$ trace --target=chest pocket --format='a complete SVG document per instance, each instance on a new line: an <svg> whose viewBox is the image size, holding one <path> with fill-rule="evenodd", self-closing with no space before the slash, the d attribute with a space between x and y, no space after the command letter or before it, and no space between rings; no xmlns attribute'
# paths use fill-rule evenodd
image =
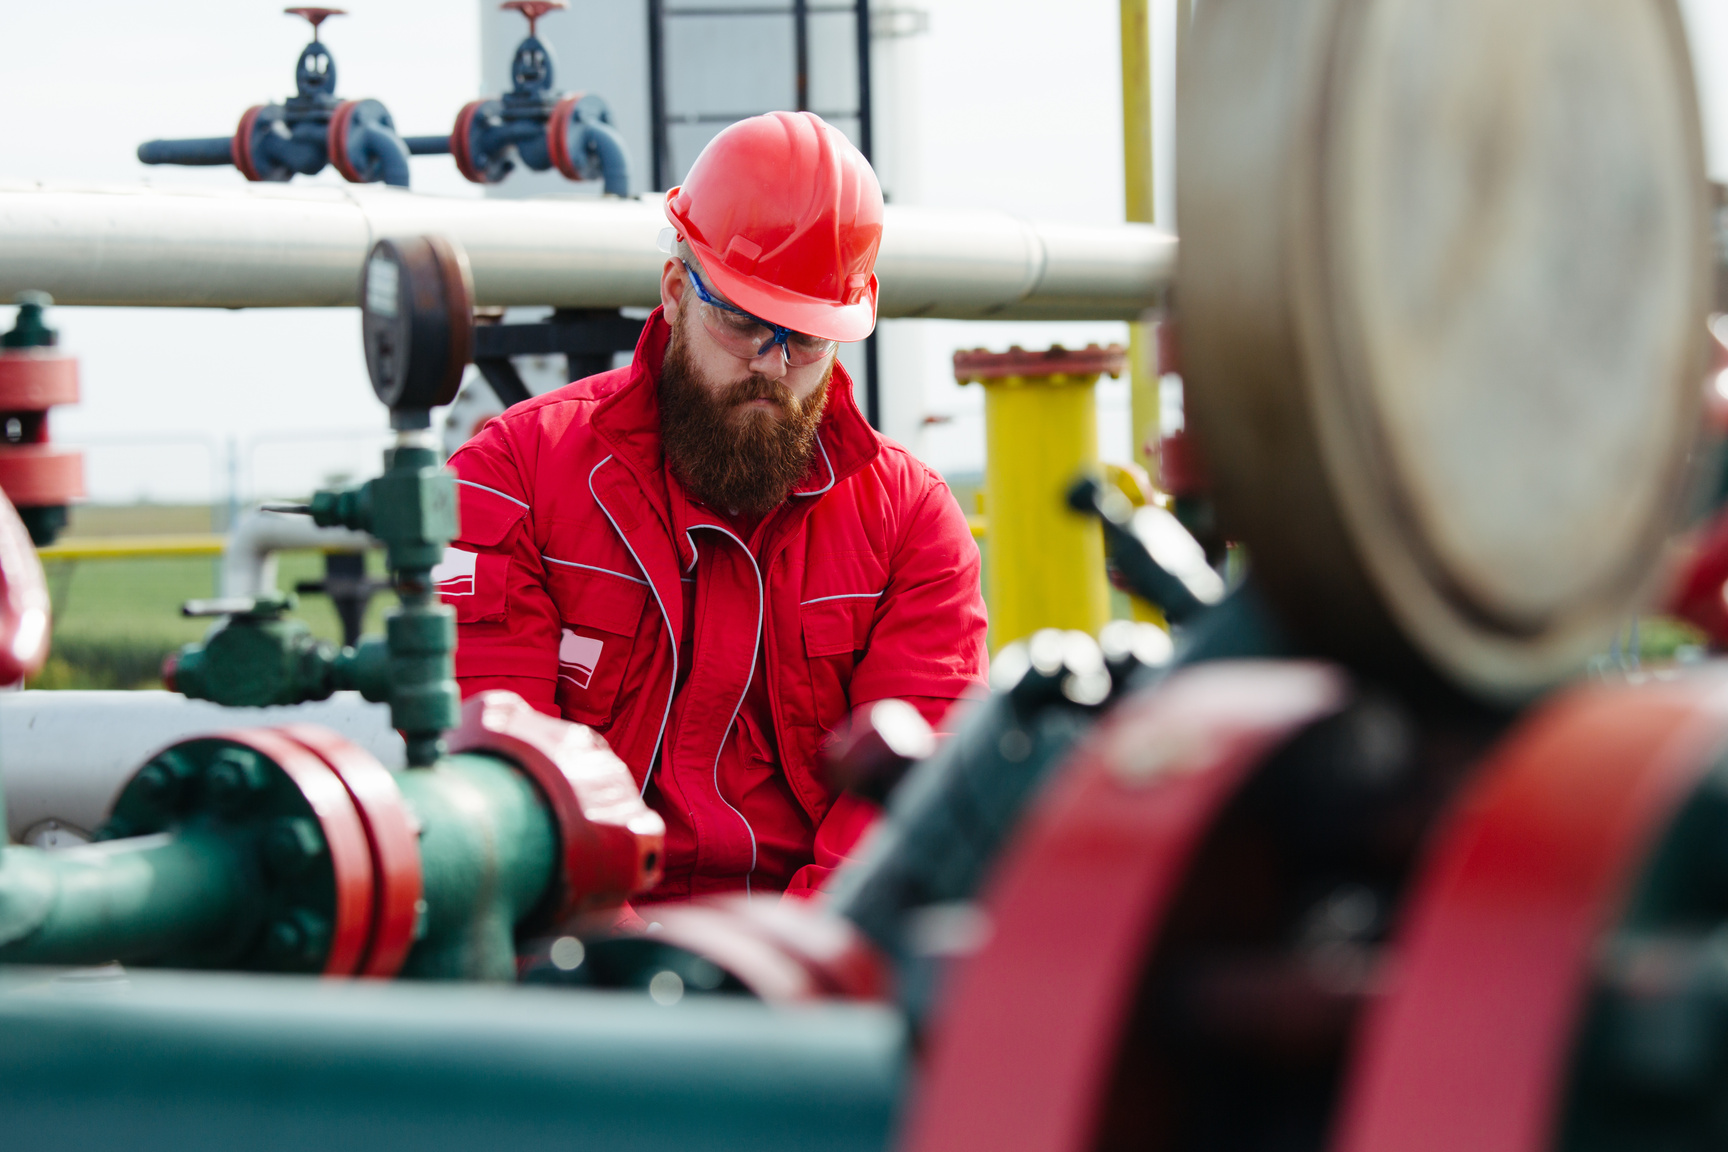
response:
<svg viewBox="0 0 1728 1152"><path fill-rule="evenodd" d="M866 648L878 598L861 596L820 600L800 605L802 632L818 727L830 731L847 716L850 710L850 683L858 653Z"/></svg>
<svg viewBox="0 0 1728 1152"><path fill-rule="evenodd" d="M476 550L497 548L526 513L527 507L501 494L473 484L459 483L457 487L460 530L455 544L448 548L430 575L435 589L444 601L455 609L457 623L504 622L507 616L507 584L510 562L508 555Z"/></svg>
<svg viewBox="0 0 1728 1152"><path fill-rule="evenodd" d="M547 559L545 571L548 587L561 619L557 689L557 700L564 715L603 731L610 722L620 688L629 667L648 596L647 587L624 576L588 568L575 567Z"/></svg>

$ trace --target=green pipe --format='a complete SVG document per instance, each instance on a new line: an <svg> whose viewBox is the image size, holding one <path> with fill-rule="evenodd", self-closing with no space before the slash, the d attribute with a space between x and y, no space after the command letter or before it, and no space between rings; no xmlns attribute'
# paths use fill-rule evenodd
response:
<svg viewBox="0 0 1728 1152"><path fill-rule="evenodd" d="M422 933L401 974L411 978L513 980L516 974L515 926L541 904L555 875L558 838L551 817L531 782L511 765L491 757L465 754L446 756L430 768L411 769L396 776L399 787L422 827L420 845L426 910Z"/></svg>
<svg viewBox="0 0 1728 1152"><path fill-rule="evenodd" d="M245 855L229 837L199 829L50 851L8 846L0 860L0 961L16 963L88 963L115 960L131 963L208 963L234 948L238 935L256 926L260 910L247 905L255 887Z"/></svg>

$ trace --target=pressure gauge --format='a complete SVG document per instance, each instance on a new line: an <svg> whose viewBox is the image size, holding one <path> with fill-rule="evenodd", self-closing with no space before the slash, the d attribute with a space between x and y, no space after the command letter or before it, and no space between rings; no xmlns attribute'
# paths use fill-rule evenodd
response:
<svg viewBox="0 0 1728 1152"><path fill-rule="evenodd" d="M467 258L453 241L436 235L380 240L372 249L364 266L360 294L366 362L375 393L392 411L393 426L400 428L427 427L430 408L452 402L472 352L473 296Z"/></svg>

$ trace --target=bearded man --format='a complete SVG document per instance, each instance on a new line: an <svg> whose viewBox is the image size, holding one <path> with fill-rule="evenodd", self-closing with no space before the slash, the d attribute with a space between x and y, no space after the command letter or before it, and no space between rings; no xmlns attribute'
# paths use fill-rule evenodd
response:
<svg viewBox="0 0 1728 1152"><path fill-rule="evenodd" d="M461 492L461 536L447 556L440 586L458 616L457 674L465 693L507 687L544 711L594 727L627 764L667 826L665 878L648 901L726 892L810 892L844 857L874 816L867 804L829 789L817 765L822 742L851 712L888 697L910 700L934 725L984 678L986 658L978 553L958 505L940 477L863 421L836 345L865 338L875 325L882 198L874 172L842 134L811 113L772 113L729 126L702 152L683 186L670 191L660 308L650 316L630 366L588 378L510 408L451 458Z"/></svg>

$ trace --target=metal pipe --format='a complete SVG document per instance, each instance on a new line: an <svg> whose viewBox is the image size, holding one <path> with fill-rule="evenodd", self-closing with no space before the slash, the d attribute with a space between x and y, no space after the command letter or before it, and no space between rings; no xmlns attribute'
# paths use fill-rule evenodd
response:
<svg viewBox="0 0 1728 1152"><path fill-rule="evenodd" d="M62 304L203 307L334 307L355 305L362 258L378 237L442 232L462 243L472 266L477 302L490 305L549 305L578 308L650 307L658 302L658 234L666 222L658 202L439 198L374 186L209 188L53 187L0 180L0 299L27 288L44 289ZM998 212L941 210L890 205L879 264L882 316L970 319L1134 319L1160 299L1175 275L1176 239L1146 224L1082 225L1031 222Z"/></svg>
<svg viewBox="0 0 1728 1152"><path fill-rule="evenodd" d="M389 724L387 708L363 700L356 692L338 692L329 699L286 708L250 709L241 713L165 691L25 691L0 693L0 772L3 776L8 830L13 840L47 847L87 839L105 821L122 787L156 751L182 740L234 726L271 726L290 722L314 724L333 730L367 750L389 769L400 769L405 764L403 740Z"/></svg>
<svg viewBox="0 0 1728 1152"><path fill-rule="evenodd" d="M276 588L276 552L295 549L343 551L362 551L377 545L368 534L348 529L319 527L307 516L280 514L254 510L242 517L228 538L222 561L219 595L224 598L253 597Z"/></svg>

